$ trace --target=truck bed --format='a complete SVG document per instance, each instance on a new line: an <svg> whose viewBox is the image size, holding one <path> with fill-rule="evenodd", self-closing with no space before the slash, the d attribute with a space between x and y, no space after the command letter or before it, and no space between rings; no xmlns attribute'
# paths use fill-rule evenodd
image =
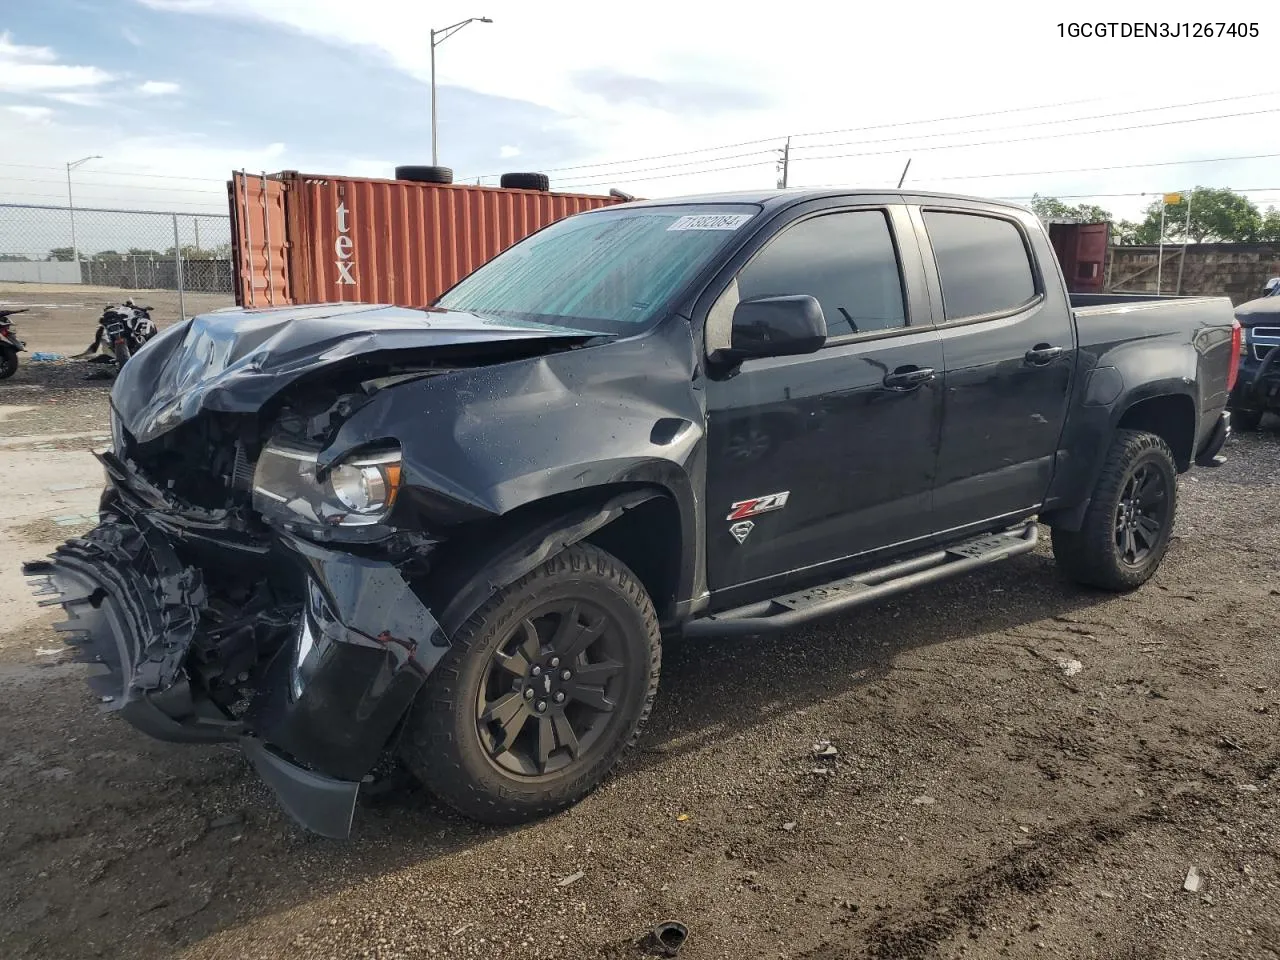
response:
<svg viewBox="0 0 1280 960"><path fill-rule="evenodd" d="M1078 310L1095 307L1132 305L1151 302L1200 300L1213 298L1179 295L1119 293L1068 293L1072 307Z"/></svg>

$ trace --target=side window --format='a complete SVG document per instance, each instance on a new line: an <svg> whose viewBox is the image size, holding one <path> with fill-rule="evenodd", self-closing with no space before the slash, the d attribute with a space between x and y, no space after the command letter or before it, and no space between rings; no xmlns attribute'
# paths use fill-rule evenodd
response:
<svg viewBox="0 0 1280 960"><path fill-rule="evenodd" d="M1021 231L1010 221L976 214L925 211L923 215L941 282L945 316L948 321L1013 310L1031 301L1036 295L1034 274Z"/></svg>
<svg viewBox="0 0 1280 960"><path fill-rule="evenodd" d="M793 225L775 238L737 275L740 299L807 294L820 301L831 338L906 326L901 274L887 218L883 211L854 211L817 216Z"/></svg>

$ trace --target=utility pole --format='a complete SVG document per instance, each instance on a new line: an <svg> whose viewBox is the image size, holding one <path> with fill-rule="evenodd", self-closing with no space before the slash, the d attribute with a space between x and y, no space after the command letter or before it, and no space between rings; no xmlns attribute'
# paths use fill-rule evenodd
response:
<svg viewBox="0 0 1280 960"><path fill-rule="evenodd" d="M788 187L790 136L788 136L783 149L781 158L778 165L781 175L777 183L778 189L784 189Z"/></svg>
<svg viewBox="0 0 1280 960"><path fill-rule="evenodd" d="M72 192L72 183L71 172L83 164L94 159L101 159L101 155L94 155L72 162L66 162L67 177L68 203L70 222L71 243L73 254L73 261L79 266L80 260L76 235L74 206Z"/></svg>
<svg viewBox="0 0 1280 960"><path fill-rule="evenodd" d="M493 22L489 17L473 17L444 28L430 30L430 82L432 165L438 165L437 134L437 108L436 63L435 48L455 33L472 22L489 23Z"/></svg>
<svg viewBox="0 0 1280 960"><path fill-rule="evenodd" d="M1191 208L1193 193L1189 190L1186 195L1186 203L1187 207L1186 216L1186 221L1184 229L1184 239L1180 258L1179 265L1176 289L1176 295L1181 295L1181 288L1183 272L1189 239L1189 235Z"/></svg>
<svg viewBox="0 0 1280 960"><path fill-rule="evenodd" d="M1159 296L1161 292L1162 283L1163 250L1165 231L1165 218L1170 195L1165 193L1162 198L1157 260L1157 286L1156 295Z"/></svg>

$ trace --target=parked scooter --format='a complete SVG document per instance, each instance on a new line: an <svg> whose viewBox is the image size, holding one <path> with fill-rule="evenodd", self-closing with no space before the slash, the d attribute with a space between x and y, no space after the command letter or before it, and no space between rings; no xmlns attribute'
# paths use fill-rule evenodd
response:
<svg viewBox="0 0 1280 960"><path fill-rule="evenodd" d="M114 359L118 367L122 367L146 342L156 335L157 329L150 317L151 306L137 306L130 298L124 304L106 307L99 321L94 340L82 356L92 355L102 351L109 355L102 360Z"/></svg>
<svg viewBox="0 0 1280 960"><path fill-rule="evenodd" d="M25 351L25 342L17 337L9 317L26 311L26 309L0 311L0 379L6 379L12 376L18 369L18 353Z"/></svg>

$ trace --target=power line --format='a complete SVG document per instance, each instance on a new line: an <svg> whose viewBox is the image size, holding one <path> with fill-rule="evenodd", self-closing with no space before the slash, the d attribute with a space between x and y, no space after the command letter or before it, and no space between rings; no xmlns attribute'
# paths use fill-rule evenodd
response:
<svg viewBox="0 0 1280 960"><path fill-rule="evenodd" d="M1280 112L1280 107L1262 110L1194 118L1189 118L1092 130L1075 131L956 144L908 147L896 149L798 158L807 162L813 161L899 154L905 152L926 152L991 145L1002 145L1040 140L1093 135L1169 126L1182 124L1270 114Z"/></svg>
<svg viewBox="0 0 1280 960"><path fill-rule="evenodd" d="M685 171L654 176L631 178L638 182L643 182L685 176L694 176L703 174L765 166L772 167L776 164L775 160L770 159L755 162L701 170ZM611 182L607 180L600 182L564 184L556 180L559 189L574 189L580 187L600 186L604 182ZM654 169L668 169L664 167ZM619 182L632 182L630 180Z"/></svg>
<svg viewBox="0 0 1280 960"><path fill-rule="evenodd" d="M796 138L822 136L838 133L869 131L976 118L1051 109L1099 101L1103 97L961 115L808 132L790 135ZM776 143L784 140L786 135L770 137L643 157L546 169L546 173L598 169L767 143ZM1094 116L1032 123L993 129L1017 129L1021 127L1109 118L1114 116L1129 115L1272 96L1280 90L1185 103L1168 105ZM922 139L928 136L963 135L977 131L954 131L950 134L925 134L894 139L909 140ZM843 143L806 145L794 149L813 149L843 145ZM703 162L717 162L731 157L710 157ZM480 178L501 176L499 174L481 174ZM472 174L460 179L471 179L478 175Z"/></svg>
<svg viewBox="0 0 1280 960"><path fill-rule="evenodd" d="M45 209L67 211L65 194L38 194L7 191L0 187L0 194L11 199L0 201L0 207L29 206L37 206ZM226 204L219 206L211 206L202 210L168 210L160 212L207 216L228 216ZM27 203L31 200L59 200L63 203L58 206ZM83 208L77 204L76 210L77 214L83 211L90 212L96 208ZM175 201L190 206L196 205L194 201ZM127 212L156 212L148 210L131 210Z"/></svg>
<svg viewBox="0 0 1280 960"><path fill-rule="evenodd" d="M1280 108L1269 108L1263 110L1205 117L1185 118L1093 130L1081 130L965 143L907 147L895 149L830 155L793 157L793 160L815 161L887 155L908 152L927 152L950 149L959 149L977 146L996 145L1075 136L1083 136L1225 119L1280 112ZM626 181L631 174L670 169L671 165L661 166L630 171L620 171L615 174L587 174L585 179L578 185L597 185L617 180ZM703 162L714 162L715 158Z"/></svg>
<svg viewBox="0 0 1280 960"><path fill-rule="evenodd" d="M1050 170L1026 171L922 178L929 182L997 178L1021 176L1035 176L1066 173L1093 172L1154 167L1188 165L1258 159L1266 159L1280 157L1280 152L1271 154L1249 155L1174 161L1144 163Z"/></svg>
<svg viewBox="0 0 1280 960"><path fill-rule="evenodd" d="M1071 195L1055 195L1054 199L1086 199L1109 198L1125 198L1154 196L1161 196L1165 191L1156 190L1152 191L1121 193L1106 193ZM1239 188L1224 187L1208 189L1226 189L1238 194L1263 193L1280 190L1280 187L1260 188ZM1029 196L1014 196L1002 197L1002 199L1015 200L1029 200L1038 199L1036 195Z"/></svg>
<svg viewBox="0 0 1280 960"><path fill-rule="evenodd" d="M138 185L129 185L83 182L77 180L74 185L74 189L78 192L83 189L105 189L118 191L123 190L152 193L157 192L194 194L226 197L225 191L214 191L201 188L187 188L157 187ZM3 182L10 183L15 182L53 184L60 184L64 181L39 178L24 178L6 177Z"/></svg>
<svg viewBox="0 0 1280 960"><path fill-rule="evenodd" d="M779 149L770 149L693 161L687 161L628 171L622 171L616 174L587 174L586 177L605 177L605 183L611 178L620 177L627 177L633 174L667 170L723 161L741 159L756 156L768 155L771 159L758 161L756 163L775 163L779 153ZM695 173L700 171L690 171Z"/></svg>
<svg viewBox="0 0 1280 960"><path fill-rule="evenodd" d="M792 135L796 137L829 135L839 133L885 129L924 124L1051 109L1094 102L1105 98L1090 98L1078 100L944 117L905 121L811 132ZM788 134L756 139L630 159L545 169L544 173L550 173L599 168L649 161L773 142L784 140ZM470 173L462 180L502 176L497 173L475 175ZM729 158L709 158L708 162Z"/></svg>
<svg viewBox="0 0 1280 960"><path fill-rule="evenodd" d="M1254 99L1276 95L1277 91L1237 96L1158 107L1145 108L1073 118L1067 118L1016 124L1012 126L993 127L925 134L875 140L861 140L805 145L795 148L801 150L810 150L852 145L858 145L897 142L952 136L963 136L972 134L1008 130L1015 130L1030 127L1091 121L1158 112L1174 109L1180 109L1247 99Z"/></svg>
<svg viewBox="0 0 1280 960"><path fill-rule="evenodd" d="M121 176L185 180L207 182L225 183L227 178L216 178L158 174L150 173L135 173L107 170L82 170L77 172L77 177L90 176ZM48 165L31 164L12 162L0 162L0 166L47 170L64 171L64 167Z"/></svg>

